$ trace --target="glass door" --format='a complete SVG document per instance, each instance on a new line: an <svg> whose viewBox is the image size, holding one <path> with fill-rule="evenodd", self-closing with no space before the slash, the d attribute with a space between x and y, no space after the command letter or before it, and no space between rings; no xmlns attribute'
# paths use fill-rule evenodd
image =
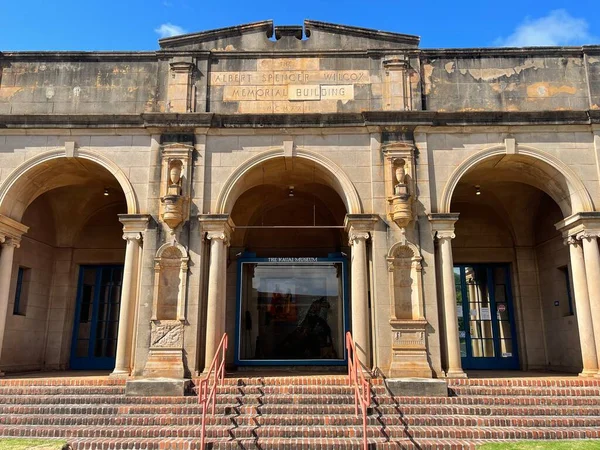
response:
<svg viewBox="0 0 600 450"><path fill-rule="evenodd" d="M348 319L346 312L345 261L338 258L241 258L238 267L238 295L235 360L237 365L332 365L345 364L345 332L348 328Z"/></svg>
<svg viewBox="0 0 600 450"><path fill-rule="evenodd" d="M71 369L105 369L109 370L114 369L118 327L123 269L123 265L105 265L103 266L81 266L79 279L70 363Z"/></svg>
<svg viewBox="0 0 600 450"><path fill-rule="evenodd" d="M517 350L509 266L505 264L475 264L471 265L458 265L454 268L459 336L463 369L519 369L519 364Z"/></svg>

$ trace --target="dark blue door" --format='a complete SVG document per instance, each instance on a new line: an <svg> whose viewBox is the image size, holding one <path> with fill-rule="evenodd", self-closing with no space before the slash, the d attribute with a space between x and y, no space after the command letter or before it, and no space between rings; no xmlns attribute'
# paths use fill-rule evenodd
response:
<svg viewBox="0 0 600 450"><path fill-rule="evenodd" d="M123 265L89 265L80 267L70 363L71 369L99 369L112 370L115 365L115 359L122 281Z"/></svg>
<svg viewBox="0 0 600 450"><path fill-rule="evenodd" d="M458 323L460 344L463 369L497 369L514 370L519 369L511 286L510 281L510 269L508 264L473 264L469 265L458 265L454 268L456 291Z"/></svg>

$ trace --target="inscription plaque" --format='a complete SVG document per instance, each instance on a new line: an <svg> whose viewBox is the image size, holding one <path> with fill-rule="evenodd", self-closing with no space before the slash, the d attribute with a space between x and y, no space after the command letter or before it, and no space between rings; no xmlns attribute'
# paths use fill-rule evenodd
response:
<svg viewBox="0 0 600 450"><path fill-rule="evenodd" d="M355 84L370 84L370 74L368 70L320 70L321 58L267 58L256 60L256 70L240 71L212 71L209 78L210 86L222 86L222 102L236 102L238 113L287 113L332 112L337 110L338 101L345 103L355 99Z"/></svg>

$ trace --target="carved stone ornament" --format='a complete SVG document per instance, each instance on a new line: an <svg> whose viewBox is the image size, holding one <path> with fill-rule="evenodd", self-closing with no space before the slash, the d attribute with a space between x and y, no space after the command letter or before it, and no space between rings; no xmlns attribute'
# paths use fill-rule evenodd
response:
<svg viewBox="0 0 600 450"><path fill-rule="evenodd" d="M170 228L172 234L175 234L175 229L187 220L189 217L191 182L190 178L193 147L187 144L179 143L166 144L162 146L162 167L160 197L161 202L160 213L161 220Z"/></svg>
<svg viewBox="0 0 600 450"><path fill-rule="evenodd" d="M161 218L168 225L171 230L174 230L183 220L182 201L181 196L177 195L168 195L161 198L161 202L163 203L164 207Z"/></svg>
<svg viewBox="0 0 600 450"><path fill-rule="evenodd" d="M183 348L183 335L184 327L182 322L169 320L163 321L157 321L152 321L151 336L151 348L172 348L179 349Z"/></svg>
<svg viewBox="0 0 600 450"><path fill-rule="evenodd" d="M412 191L413 187L411 184L410 178L407 172L407 160L404 158L394 157L390 157L393 174L393 195L387 199L390 206L389 214L392 220L401 228L406 228L413 219L412 205L413 201Z"/></svg>

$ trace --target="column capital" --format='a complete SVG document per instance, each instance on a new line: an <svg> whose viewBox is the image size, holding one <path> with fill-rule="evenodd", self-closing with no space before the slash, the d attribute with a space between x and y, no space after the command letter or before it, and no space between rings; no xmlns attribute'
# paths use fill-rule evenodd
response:
<svg viewBox="0 0 600 450"><path fill-rule="evenodd" d="M590 238L594 235L594 238L600 236L600 212L594 212L579 212L572 215L555 224L555 228L562 233L564 240L571 236L575 236L577 239Z"/></svg>
<svg viewBox="0 0 600 450"><path fill-rule="evenodd" d="M229 214L203 214L198 217L201 231L207 233L206 238L210 240L220 239L227 245L229 244L231 234L235 228L235 226Z"/></svg>
<svg viewBox="0 0 600 450"><path fill-rule="evenodd" d="M351 245L355 242L359 240L363 240L366 241L370 236L369 232L365 231L360 231L352 229L351 229L348 234L349 236L349 240Z"/></svg>
<svg viewBox="0 0 600 450"><path fill-rule="evenodd" d="M380 219L379 215L373 214L346 214L344 222L344 226L347 232L349 232L353 229L359 231L367 231L365 232L373 231L377 223Z"/></svg>
<svg viewBox="0 0 600 450"><path fill-rule="evenodd" d="M459 217L459 213L435 213L427 215L431 225L432 236L438 240L449 239L455 239L455 224Z"/></svg>
<svg viewBox="0 0 600 450"><path fill-rule="evenodd" d="M581 244L579 240L576 235L571 235L573 236L568 236L564 238L564 245L568 245L567 246L571 245L576 246Z"/></svg>
<svg viewBox="0 0 600 450"><path fill-rule="evenodd" d="M595 230L589 229L577 233L576 238L581 241L585 240L592 241L600 237L600 230L596 229Z"/></svg>
<svg viewBox="0 0 600 450"><path fill-rule="evenodd" d="M22 235L28 231L29 227L26 226L6 216L0 214L0 243L7 245L12 245L16 247L19 247Z"/></svg>
<svg viewBox="0 0 600 450"><path fill-rule="evenodd" d="M379 216L371 214L347 214L344 221L344 225L348 235L350 246L360 240L366 241L370 236L369 232L374 230L376 224L379 220Z"/></svg>
<svg viewBox="0 0 600 450"><path fill-rule="evenodd" d="M22 239L13 237L5 236L0 236L0 243L1 247L7 247L11 246L15 248L19 248L20 246L21 240Z"/></svg>
<svg viewBox="0 0 600 450"><path fill-rule="evenodd" d="M146 214L118 214L119 220L123 225L123 236L122 236L124 240L135 240L140 241L142 238L144 233L148 227L151 216Z"/></svg>

